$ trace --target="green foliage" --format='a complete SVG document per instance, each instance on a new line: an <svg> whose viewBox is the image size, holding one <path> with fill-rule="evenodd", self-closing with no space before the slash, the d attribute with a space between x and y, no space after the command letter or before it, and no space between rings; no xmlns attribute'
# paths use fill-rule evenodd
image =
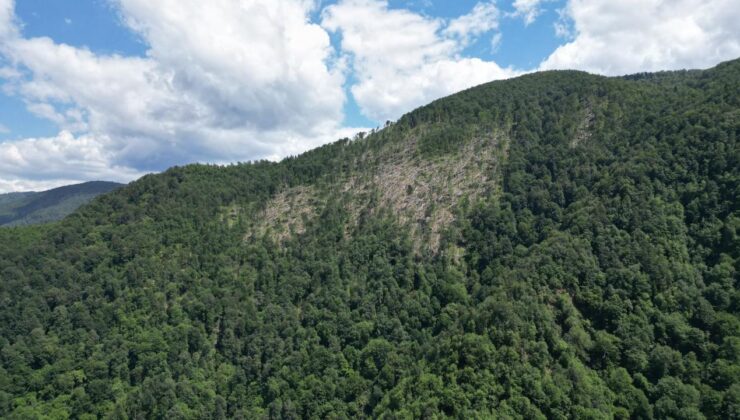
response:
<svg viewBox="0 0 740 420"><path fill-rule="evenodd" d="M222 167L201 165L173 168L96 199L58 224L0 230L0 416L10 418L519 418L523 419L612 418L737 418L740 414L740 238L740 146L740 61L706 71L605 78L574 72L547 72L481 86L435 102L362 139L344 140L277 163L259 162ZM371 152L420 136L421 159L460 151L459 143L488 128L508 133L510 140L498 179L501 193L462 201L437 254L416 250L410 229L395 214L371 207L351 224L348 204L338 185L379 163ZM315 218L306 220L305 230L278 242L268 235L244 238L267 201L283 190L308 185L320 191ZM227 222L224 209L239 209Z"/></svg>
<svg viewBox="0 0 740 420"><path fill-rule="evenodd" d="M431 125L426 129L422 133L419 140L419 150L422 155L427 158L450 153L457 151L469 136L467 132L466 127L458 125L446 124L437 124Z"/></svg>
<svg viewBox="0 0 740 420"><path fill-rule="evenodd" d="M97 196L121 187L123 185L111 182L94 181L80 184L61 187L41 192L31 192L0 194L0 226L17 226L52 222L60 220Z"/></svg>

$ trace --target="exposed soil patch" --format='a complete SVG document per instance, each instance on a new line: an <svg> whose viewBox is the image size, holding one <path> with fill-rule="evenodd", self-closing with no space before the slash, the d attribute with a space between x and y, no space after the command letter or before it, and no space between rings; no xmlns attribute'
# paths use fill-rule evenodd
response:
<svg viewBox="0 0 740 420"><path fill-rule="evenodd" d="M584 111L584 115L581 122L576 130L575 134L573 138L570 143L570 147L573 148L577 147L579 144L590 139L595 118L595 114L592 107L590 103L588 103Z"/></svg>
<svg viewBox="0 0 740 420"><path fill-rule="evenodd" d="M358 173L336 187L330 194L338 194L347 205L350 219L347 231L357 224L362 214L372 214L382 211L388 211L397 216L400 224L410 226L417 250L426 249L438 252L442 233L455 219L455 209L465 197L471 202L479 197L497 192L500 187L499 164L508 152L508 141L502 133L492 132L466 141L457 151L432 159L422 158L417 148L416 136L412 134L404 141L391 144L378 152L365 154L362 158L377 160L380 165L366 165L374 169ZM315 188L295 187L279 193L267 203L247 237L269 233L276 241L282 241L294 234L303 234L307 222L320 213L320 207L324 204Z"/></svg>

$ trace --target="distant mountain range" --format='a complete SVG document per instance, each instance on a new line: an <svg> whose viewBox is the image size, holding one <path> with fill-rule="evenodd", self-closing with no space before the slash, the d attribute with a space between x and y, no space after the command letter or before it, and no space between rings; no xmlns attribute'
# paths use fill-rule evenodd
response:
<svg viewBox="0 0 740 420"><path fill-rule="evenodd" d="M45 223L60 220L97 196L125 185L120 183L100 181L93 181L80 184L71 185L40 192L19 192L0 194L0 226L13 226Z"/></svg>

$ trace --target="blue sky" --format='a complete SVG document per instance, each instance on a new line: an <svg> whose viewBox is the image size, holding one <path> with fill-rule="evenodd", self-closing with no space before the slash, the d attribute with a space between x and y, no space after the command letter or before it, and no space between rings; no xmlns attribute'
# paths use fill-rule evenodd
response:
<svg viewBox="0 0 740 420"><path fill-rule="evenodd" d="M87 49L99 54L115 54L144 57L147 50L147 44L121 22L120 14L114 3L104 0L23 0L16 3L15 14L22 23L22 33L26 38L49 37L59 43ZM565 5L563 1L552 1L544 5L536 21L528 25L520 18L501 19L501 45L494 51L489 38L483 36L462 51L464 55L496 61L499 65L520 68L534 68L563 42L556 34L553 26L559 17L558 11ZM26 110L22 100L12 95L0 93L0 107L3 111L0 123L7 128L6 133L0 133L0 141L28 137L52 136L59 130L54 123L39 117ZM478 2L469 0L443 1L404 1L397 0L389 2L392 8L411 10L430 17L451 19L468 13ZM378 125L378 122L364 116L350 94L344 107L345 117L343 121L345 125L358 127ZM501 12L515 13L514 5L501 2ZM332 44L338 49L341 36L332 36ZM313 13L313 19L320 19L321 7ZM337 1L326 1L321 5L333 5Z"/></svg>
<svg viewBox="0 0 740 420"><path fill-rule="evenodd" d="M678 68L705 68L740 55L740 8L733 0L588 0L510 0L506 1L376 0L211 0L0 0L0 191L36 189L92 179L132 180L142 174L189 162L227 162L266 158L278 159L383 123L431 100L480 83L544 69L571 68L609 75Z"/></svg>
<svg viewBox="0 0 740 420"><path fill-rule="evenodd" d="M50 37L57 42L90 49L100 54L116 54L145 56L147 47L136 35L121 24L117 11L110 3L104 0L21 0L16 3L15 14L22 24L23 35L30 38L39 37ZM22 100L16 96L0 93L0 123L8 129L6 133L0 133L0 141L18 138L52 136L59 130L53 122L36 116L26 109Z"/></svg>

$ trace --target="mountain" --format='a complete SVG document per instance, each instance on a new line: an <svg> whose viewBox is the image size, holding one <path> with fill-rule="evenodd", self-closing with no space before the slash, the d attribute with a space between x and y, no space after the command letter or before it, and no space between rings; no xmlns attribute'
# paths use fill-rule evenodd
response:
<svg viewBox="0 0 740 420"><path fill-rule="evenodd" d="M111 182L94 181L80 184L65 186L41 192L25 192L0 194L0 226L13 226L43 223L60 220L97 196L121 187L123 184Z"/></svg>
<svg viewBox="0 0 740 420"><path fill-rule="evenodd" d="M506 418L539 419L592 418L726 419L740 416L740 146L740 60L701 71L666 72L610 78L572 71L543 72L475 87L414 110L382 129L337 142L282 161L175 167L161 174L151 175L97 198L59 223L0 230L0 418Z"/></svg>

